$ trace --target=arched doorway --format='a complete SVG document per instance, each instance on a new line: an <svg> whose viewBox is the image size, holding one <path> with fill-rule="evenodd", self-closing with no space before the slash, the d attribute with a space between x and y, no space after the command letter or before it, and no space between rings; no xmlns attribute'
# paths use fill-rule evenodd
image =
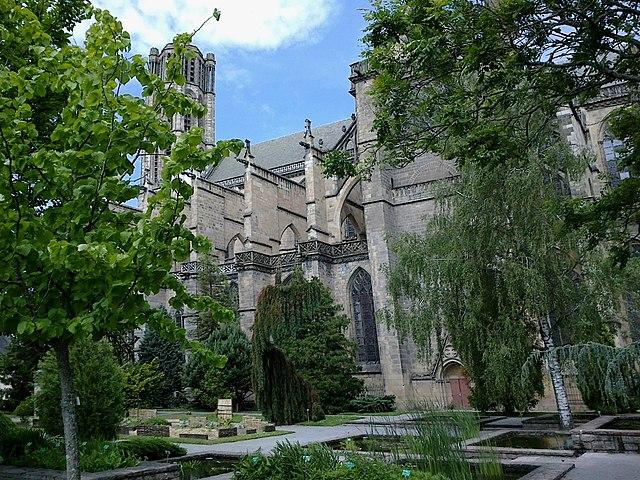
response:
<svg viewBox="0 0 640 480"><path fill-rule="evenodd" d="M453 407L465 409L470 408L469 398L470 390L468 378L465 375L461 364L457 362L451 362L443 366L442 375L445 385L451 396L451 403Z"/></svg>

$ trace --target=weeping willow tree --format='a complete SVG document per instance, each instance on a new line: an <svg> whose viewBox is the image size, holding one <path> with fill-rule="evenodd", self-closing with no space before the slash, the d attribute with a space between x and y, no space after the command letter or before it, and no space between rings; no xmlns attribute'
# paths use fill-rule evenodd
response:
<svg viewBox="0 0 640 480"><path fill-rule="evenodd" d="M566 197L559 193L553 166L564 160L566 153L561 147L551 145L543 152L537 150L530 160L517 166L496 168L469 163L461 167L459 178L440 191L436 214L427 222L424 234L401 235L392 246L398 260L388 272L393 309L388 318L401 335L412 337L425 354L442 348L446 331L462 360L472 384L471 402L481 410L496 408L509 412L530 408L542 392L542 357L532 361L525 382L521 382L521 369L533 352L541 350L554 352L554 341L562 335L573 342L594 341L609 344L612 338L611 317L616 308L614 297L605 294L609 286L606 279L586 273L591 258L581 254L581 244L577 235L561 231L561 211ZM560 412L565 415L566 427L572 423L558 355L548 355L546 359Z"/></svg>
<svg viewBox="0 0 640 480"><path fill-rule="evenodd" d="M354 345L343 335L349 319L339 313L340 308L334 304L328 291L318 279L305 280L301 272L296 271L288 285L268 286L262 293L258 301L253 334L253 376L256 401L264 416L273 422L290 424L309 419L322 419L325 411L332 412L343 411L347 404L361 392L363 387L362 381L352 377L358 371L354 359Z"/></svg>

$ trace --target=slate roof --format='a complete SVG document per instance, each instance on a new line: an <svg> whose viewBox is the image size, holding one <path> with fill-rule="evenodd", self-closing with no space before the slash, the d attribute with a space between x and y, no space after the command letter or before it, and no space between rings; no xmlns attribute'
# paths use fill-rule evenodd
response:
<svg viewBox="0 0 640 480"><path fill-rule="evenodd" d="M304 138L304 130L278 138L251 145L251 151L254 157L254 164L268 170L304 160L305 149L299 143ZM322 139L322 150L332 150L344 135L343 126L347 128L354 122L349 118L321 126L312 126L312 133L315 139L315 145L319 147ZM244 175L244 165L237 161L235 157L228 157L223 160L214 170L206 173L205 177L214 182Z"/></svg>

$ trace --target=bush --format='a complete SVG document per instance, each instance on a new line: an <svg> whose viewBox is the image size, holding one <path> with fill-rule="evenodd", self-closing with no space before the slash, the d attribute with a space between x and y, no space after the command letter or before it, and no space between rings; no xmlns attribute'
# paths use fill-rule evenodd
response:
<svg viewBox="0 0 640 480"><path fill-rule="evenodd" d="M142 460L156 460L165 459L169 457L183 456L187 453L185 449L163 438L149 437L132 437L125 440L117 441L115 444L124 452Z"/></svg>
<svg viewBox="0 0 640 480"><path fill-rule="evenodd" d="M124 417L123 376L110 344L104 340L99 342L86 340L71 346L71 364L73 372L75 390L81 404L76 408L79 438L83 440L98 439L106 440L115 438L120 423ZM40 390L34 398L43 430L53 435L62 435L63 430L60 406L60 383L55 355L48 353L41 363L39 372L36 377Z"/></svg>
<svg viewBox="0 0 640 480"><path fill-rule="evenodd" d="M393 395L380 396L372 395L366 395L355 399L350 402L348 409L353 412L360 413L375 413L392 412L395 408L395 396Z"/></svg>
<svg viewBox="0 0 640 480"><path fill-rule="evenodd" d="M48 437L40 430L25 428L15 428L9 431L0 432L0 463L16 466L34 468L43 468L57 470L64 470L66 466L65 450L62 440L58 437ZM139 462L134 456L116 447L113 442L91 441L81 443L79 451L80 455L80 470L86 472L94 472L134 466Z"/></svg>
<svg viewBox="0 0 640 480"><path fill-rule="evenodd" d="M44 433L40 430L29 428L11 428L0 432L0 454L4 460L21 457L30 450L34 450L43 447L47 446L48 442Z"/></svg>
<svg viewBox="0 0 640 480"><path fill-rule="evenodd" d="M4 384L8 387L3 392L3 398L1 404L2 410L12 411L24 400L33 394L34 386L34 375L37 369L38 363L49 348L48 346L16 338L12 338L6 350L0 356L0 384Z"/></svg>
<svg viewBox="0 0 640 480"><path fill-rule="evenodd" d="M30 396L19 403L15 409L13 413L20 418L20 419L25 424L28 418L34 416L34 397Z"/></svg>

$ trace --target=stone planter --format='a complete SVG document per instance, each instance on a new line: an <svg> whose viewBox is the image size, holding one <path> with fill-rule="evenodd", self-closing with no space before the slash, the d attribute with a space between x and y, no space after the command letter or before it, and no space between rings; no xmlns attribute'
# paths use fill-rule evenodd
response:
<svg viewBox="0 0 640 480"><path fill-rule="evenodd" d="M201 433L181 433L180 435L179 433L179 438L188 438L197 439L208 440L209 436L207 434Z"/></svg>
<svg viewBox="0 0 640 480"><path fill-rule="evenodd" d="M170 435L170 425L149 425L147 426L140 426L136 428L137 435L140 436L167 437L171 436Z"/></svg>
<svg viewBox="0 0 640 480"><path fill-rule="evenodd" d="M260 429L264 432L273 432L276 430L275 425L271 424L266 424L268 425L265 425Z"/></svg>

